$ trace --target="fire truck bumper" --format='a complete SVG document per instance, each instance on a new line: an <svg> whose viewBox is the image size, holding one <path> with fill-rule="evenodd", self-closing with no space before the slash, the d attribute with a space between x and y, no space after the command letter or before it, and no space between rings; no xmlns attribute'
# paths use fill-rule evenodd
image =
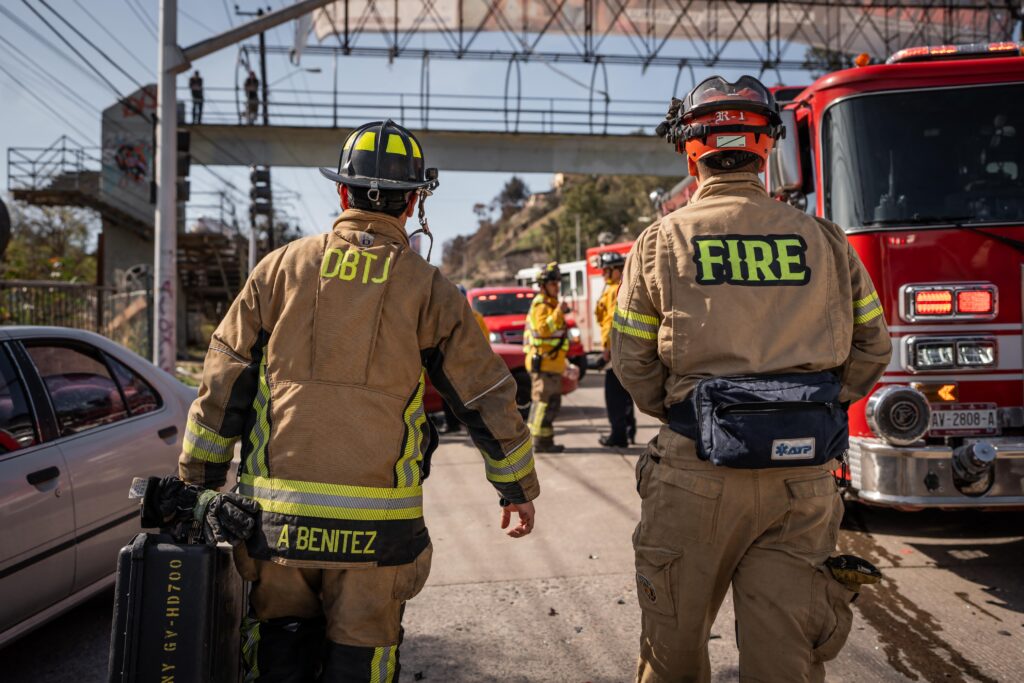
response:
<svg viewBox="0 0 1024 683"><path fill-rule="evenodd" d="M983 479L973 486L964 484L957 471L954 449L944 446L893 446L878 439L853 437L850 441L849 459L850 471L850 494L867 503L911 509L931 507L948 508L987 508L1024 507L1024 438L1016 437L971 439L966 443L994 449L996 455L987 466Z"/></svg>

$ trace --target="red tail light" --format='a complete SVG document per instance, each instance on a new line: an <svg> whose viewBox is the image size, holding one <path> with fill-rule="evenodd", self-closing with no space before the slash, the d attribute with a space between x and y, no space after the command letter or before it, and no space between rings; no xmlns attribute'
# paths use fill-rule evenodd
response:
<svg viewBox="0 0 1024 683"><path fill-rule="evenodd" d="M925 290L915 292L914 297L914 303L915 313L920 316L926 316L930 315L941 316L951 315L953 311L953 292L950 290Z"/></svg>
<svg viewBox="0 0 1024 683"><path fill-rule="evenodd" d="M993 312L994 306L994 299L991 291L985 290L966 290L957 292L957 309L960 313L977 314L989 314Z"/></svg>

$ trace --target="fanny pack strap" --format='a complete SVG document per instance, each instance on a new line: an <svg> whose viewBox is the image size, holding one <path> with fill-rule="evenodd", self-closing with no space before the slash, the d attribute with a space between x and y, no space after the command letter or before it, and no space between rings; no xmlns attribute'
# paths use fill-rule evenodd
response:
<svg viewBox="0 0 1024 683"><path fill-rule="evenodd" d="M691 392L691 395L682 401L674 404L668 408L669 426L673 431L683 436L698 442L700 438L694 396Z"/></svg>

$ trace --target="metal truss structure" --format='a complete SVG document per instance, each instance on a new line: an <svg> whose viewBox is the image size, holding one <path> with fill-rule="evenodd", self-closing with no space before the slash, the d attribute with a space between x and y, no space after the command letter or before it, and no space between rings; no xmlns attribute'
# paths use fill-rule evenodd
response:
<svg viewBox="0 0 1024 683"><path fill-rule="evenodd" d="M1017 0L978 2L951 0L864 0L775 0L744 2L709 0L340 0L314 14L313 25L322 45L302 48L307 52L397 58L495 60L513 62L545 61L552 62L673 67L730 67L761 70L807 69L806 50L842 63L862 51L878 61L907 46L1012 40L1019 32L1024 4ZM488 34L502 36L497 41L484 38Z"/></svg>

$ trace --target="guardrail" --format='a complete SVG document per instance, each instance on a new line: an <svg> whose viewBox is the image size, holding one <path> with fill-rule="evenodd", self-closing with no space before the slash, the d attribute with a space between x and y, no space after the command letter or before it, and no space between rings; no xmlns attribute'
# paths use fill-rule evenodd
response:
<svg viewBox="0 0 1024 683"><path fill-rule="evenodd" d="M100 148L82 146L66 136L61 136L53 145L43 148L10 147L7 152L8 191L58 189L55 185L59 183L59 189L66 190L80 189L82 181L82 173L86 171L99 171L101 166Z"/></svg>
<svg viewBox="0 0 1024 683"><path fill-rule="evenodd" d="M470 130L509 133L578 133L596 135L630 134L640 132L650 134L663 118L668 105L667 100L613 100L597 90L591 97L555 97L500 95L415 94L354 91L299 90L274 88L270 93L267 114L271 125L348 128L376 118L391 118L417 130ZM241 89L226 87L205 88L202 123L236 125L262 125L263 102L257 98L255 108L250 108ZM188 88L181 88L178 97L187 104L191 97Z"/></svg>

